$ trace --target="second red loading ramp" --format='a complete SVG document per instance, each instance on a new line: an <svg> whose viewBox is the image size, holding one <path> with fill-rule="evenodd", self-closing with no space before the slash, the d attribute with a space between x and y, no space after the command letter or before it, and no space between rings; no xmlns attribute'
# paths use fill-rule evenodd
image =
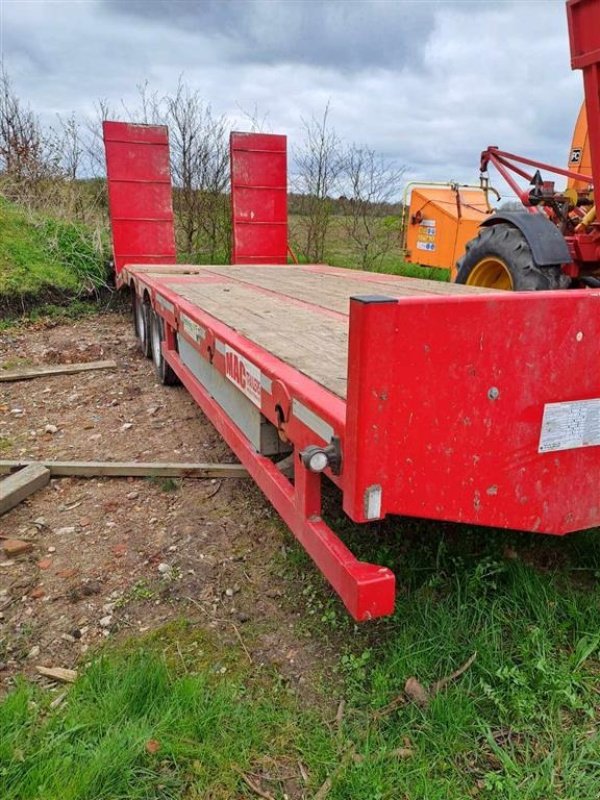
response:
<svg viewBox="0 0 600 800"><path fill-rule="evenodd" d="M232 264L286 264L288 247L287 216L287 137L283 135L232 132L230 139L231 165L232 241Z"/></svg>

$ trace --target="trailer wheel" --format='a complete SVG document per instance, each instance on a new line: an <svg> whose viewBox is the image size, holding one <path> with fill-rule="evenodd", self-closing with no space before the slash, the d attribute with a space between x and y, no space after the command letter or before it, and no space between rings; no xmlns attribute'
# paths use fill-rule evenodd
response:
<svg viewBox="0 0 600 800"><path fill-rule="evenodd" d="M151 357L151 350L149 326L149 318L151 311L149 303L143 301L134 290L132 293L133 315L134 319L134 326L141 350L144 355L149 358Z"/></svg>
<svg viewBox="0 0 600 800"><path fill-rule="evenodd" d="M150 339L151 355L158 378L163 385L175 385L179 383L179 378L165 359L162 353L161 345L164 340L164 323L160 316L150 309Z"/></svg>
<svg viewBox="0 0 600 800"><path fill-rule="evenodd" d="M560 265L539 267L534 261L530 246L521 231L511 225L504 223L500 223L480 229L478 236L467 244L465 255L458 262L455 283L512 291L533 291L563 289L569 286L570 280L562 271Z"/></svg>

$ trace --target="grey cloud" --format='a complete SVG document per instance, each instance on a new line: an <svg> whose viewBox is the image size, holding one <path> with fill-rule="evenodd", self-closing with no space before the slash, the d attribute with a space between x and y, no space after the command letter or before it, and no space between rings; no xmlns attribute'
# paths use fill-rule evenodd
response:
<svg viewBox="0 0 600 800"><path fill-rule="evenodd" d="M428 2L391 2L387 0L220 0L187 0L183 2L168 0L102 0L106 9L129 18L153 19L166 26L195 31L200 36L218 37L229 60L236 63L293 63L320 66L352 71L373 67L399 68L419 65L434 21L436 5Z"/></svg>
<svg viewBox="0 0 600 800"><path fill-rule="evenodd" d="M97 98L106 98L122 117L121 99L130 110L136 106L136 86L148 79L159 95L173 91L180 75L239 130L248 125L239 108L267 115L271 131L288 134L291 149L302 140L301 119L321 114L327 101L331 101L331 121L341 138L370 146L408 167L407 178L469 181L477 178L479 151L490 143L558 165L564 164L581 95L581 76L570 71L564 6L562 2L490 2L396 3L392 2L306 3L282 2L181 4L111 0L24 3L4 0L2 56L21 96L51 123L56 112L90 114Z"/></svg>

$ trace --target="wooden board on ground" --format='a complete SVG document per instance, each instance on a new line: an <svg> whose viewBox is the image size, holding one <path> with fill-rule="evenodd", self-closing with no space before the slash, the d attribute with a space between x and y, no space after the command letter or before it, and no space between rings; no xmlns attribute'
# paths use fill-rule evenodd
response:
<svg viewBox="0 0 600 800"><path fill-rule="evenodd" d="M73 683L77 677L77 672L74 670L57 667L50 667L41 666L36 666L37 672L41 675L49 678L57 682L68 683Z"/></svg>
<svg viewBox="0 0 600 800"><path fill-rule="evenodd" d="M32 463L3 479L0 483L0 515L5 513L17 505L30 495L47 485L50 479L50 470L38 463Z"/></svg>
<svg viewBox="0 0 600 800"><path fill-rule="evenodd" d="M115 369L117 365L115 361L111 360L68 364L55 365L26 368L20 370L8 371L0 370L0 382L11 382L35 379L39 377L45 377L62 374L72 374L89 371L109 369Z"/></svg>
<svg viewBox="0 0 600 800"><path fill-rule="evenodd" d="M171 477L194 478L243 478L248 477L247 469L240 464L210 463L173 463L129 462L66 462L50 461L36 462L0 460L0 474L7 473L28 465L43 466L51 477L77 476L82 477Z"/></svg>

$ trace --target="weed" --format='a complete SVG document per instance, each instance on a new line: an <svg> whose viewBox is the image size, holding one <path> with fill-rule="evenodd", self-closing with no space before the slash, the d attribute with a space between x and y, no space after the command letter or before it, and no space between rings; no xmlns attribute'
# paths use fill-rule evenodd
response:
<svg viewBox="0 0 600 800"><path fill-rule="evenodd" d="M16 358L9 358L5 360L0 363L0 369L5 370L14 370L25 367L30 366L32 363L31 359L25 358Z"/></svg>
<svg viewBox="0 0 600 800"><path fill-rule="evenodd" d="M0 452L5 452L9 450L12 446L12 442L9 438L4 436L0 436Z"/></svg>
<svg viewBox="0 0 600 800"><path fill-rule="evenodd" d="M161 491L168 493L177 491L181 489L181 481L177 479L169 477L151 476L147 479L152 483L159 487Z"/></svg>
<svg viewBox="0 0 600 800"><path fill-rule="evenodd" d="M147 583L146 581L140 580L133 585L124 595L115 602L115 608L121 608L133 601L141 601L154 599L155 593Z"/></svg>

